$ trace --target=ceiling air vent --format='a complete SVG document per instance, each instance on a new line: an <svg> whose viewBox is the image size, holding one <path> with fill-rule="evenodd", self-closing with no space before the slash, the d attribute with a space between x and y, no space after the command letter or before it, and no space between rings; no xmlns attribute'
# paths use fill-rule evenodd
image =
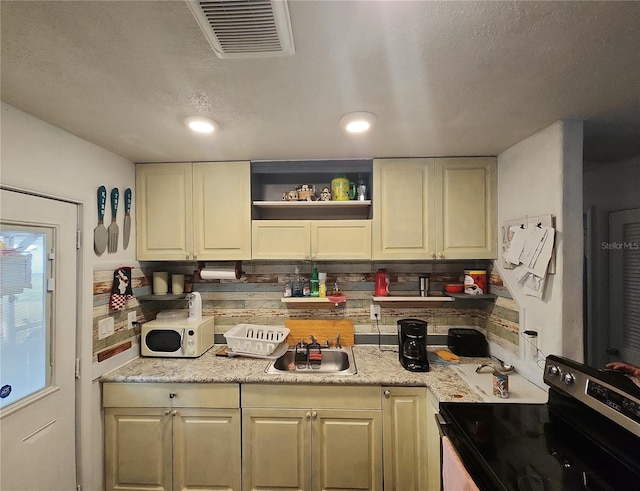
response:
<svg viewBox="0 0 640 491"><path fill-rule="evenodd" d="M288 7L286 0L225 0L195 1L187 0L188 5L216 54L219 58L249 58L292 55L295 51Z"/></svg>

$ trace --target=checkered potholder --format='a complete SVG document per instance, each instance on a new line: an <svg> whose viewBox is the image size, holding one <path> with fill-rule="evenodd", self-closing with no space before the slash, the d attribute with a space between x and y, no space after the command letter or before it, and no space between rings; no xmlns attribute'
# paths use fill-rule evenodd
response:
<svg viewBox="0 0 640 491"><path fill-rule="evenodd" d="M129 298L133 298L133 293L131 283L131 267L123 267L115 270L109 305L110 310L122 310L124 309Z"/></svg>

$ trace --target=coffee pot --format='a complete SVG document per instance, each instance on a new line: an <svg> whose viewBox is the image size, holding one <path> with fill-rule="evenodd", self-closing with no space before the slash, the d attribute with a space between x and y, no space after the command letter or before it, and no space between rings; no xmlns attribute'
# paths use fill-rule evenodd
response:
<svg viewBox="0 0 640 491"><path fill-rule="evenodd" d="M429 371L429 367L427 349L427 322L419 319L402 319L397 322L399 353L399 361L404 368L409 371L422 372Z"/></svg>

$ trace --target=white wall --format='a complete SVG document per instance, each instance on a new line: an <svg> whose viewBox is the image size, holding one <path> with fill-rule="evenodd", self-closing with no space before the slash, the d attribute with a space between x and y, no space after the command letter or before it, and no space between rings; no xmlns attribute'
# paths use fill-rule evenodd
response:
<svg viewBox="0 0 640 491"><path fill-rule="evenodd" d="M498 225L508 220L530 216L551 214L556 216L556 274L548 275L545 294L542 299L524 295L512 272L501 267L501 260L496 261L496 266L503 277L511 293L521 307L520 330L538 330L538 347L543 353L562 355L577 360L583 360L582 325L582 259L583 255L582 218L582 149L583 129L581 121L559 121L511 147L498 156ZM531 364L522 368L535 378L541 379L542 372L537 366Z"/></svg>
<svg viewBox="0 0 640 491"><path fill-rule="evenodd" d="M2 185L22 189L49 196L55 196L79 203L82 215L81 278L79 287L81 308L78 345L79 356L81 360L81 374L78 409L82 484L83 489L97 490L103 488L102 463L102 447L100 413L100 395L92 368L92 310L93 306L92 281L94 267L98 266L102 269L132 264L135 259L135 247L129 246L127 250L97 257L93 250L93 230L97 223L97 205L96 192L99 185L106 185L108 192L115 186L122 191L128 187L135 188L135 169L133 163L102 148L90 143L29 115L3 102L1 108L1 146L0 157ZM134 224L131 239L132 246L136 243ZM107 204L107 215L111 210Z"/></svg>

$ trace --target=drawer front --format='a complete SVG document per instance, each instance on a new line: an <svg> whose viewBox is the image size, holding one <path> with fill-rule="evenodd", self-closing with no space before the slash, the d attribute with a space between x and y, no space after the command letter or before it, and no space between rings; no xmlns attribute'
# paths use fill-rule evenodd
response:
<svg viewBox="0 0 640 491"><path fill-rule="evenodd" d="M379 386L357 386L297 385L293 386L288 384L275 385L265 384L242 384L241 407L312 408L316 409L325 408L354 409L381 409L381 392Z"/></svg>
<svg viewBox="0 0 640 491"><path fill-rule="evenodd" d="M157 383L103 383L103 407L196 407L219 408L239 408L239 384L199 384L177 383L173 384Z"/></svg>

